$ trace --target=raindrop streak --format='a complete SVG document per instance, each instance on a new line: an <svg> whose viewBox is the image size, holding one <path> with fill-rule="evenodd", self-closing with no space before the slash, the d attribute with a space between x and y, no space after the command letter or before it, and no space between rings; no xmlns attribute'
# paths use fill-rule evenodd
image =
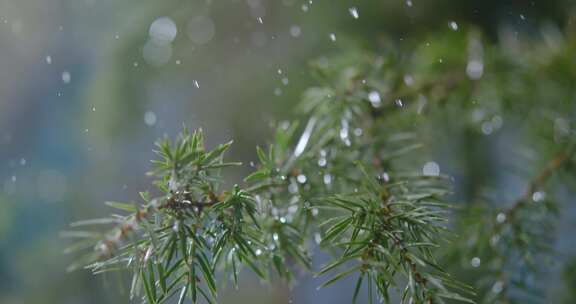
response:
<svg viewBox="0 0 576 304"><path fill-rule="evenodd" d="M316 118L312 117L308 122L308 123L298 142L294 152L294 157L299 157L304 151L307 145L316 122Z"/></svg>
<svg viewBox="0 0 576 304"><path fill-rule="evenodd" d="M330 33L329 36L330 40L334 42L336 41L336 35L334 33Z"/></svg>
<svg viewBox="0 0 576 304"><path fill-rule="evenodd" d="M199 88L199 84L197 80L194 80L193 82L195 87L198 88Z"/></svg>
<svg viewBox="0 0 576 304"><path fill-rule="evenodd" d="M263 21L262 17L258 17L257 19L258 23L263 24Z"/></svg>
<svg viewBox="0 0 576 304"><path fill-rule="evenodd" d="M358 19L359 17L358 9L355 7L351 7L350 9L349 7L349 12L354 19Z"/></svg>

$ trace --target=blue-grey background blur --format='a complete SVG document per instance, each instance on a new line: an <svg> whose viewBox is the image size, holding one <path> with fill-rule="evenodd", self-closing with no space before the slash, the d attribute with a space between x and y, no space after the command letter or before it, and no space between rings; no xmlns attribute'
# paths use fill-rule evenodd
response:
<svg viewBox="0 0 576 304"><path fill-rule="evenodd" d="M66 242L58 236L72 220L107 214L103 201L135 199L138 191L147 189L149 181L144 174L149 168L154 140L163 135L173 136L185 125L206 130L209 146L232 138L236 141L230 157L247 162L254 159L254 145L265 142L270 121L288 118L303 89L314 83L306 68L306 62L321 55L335 54L353 43L369 45L383 37L401 43L403 38L422 39L434 32L443 33L450 27L476 25L495 43L502 26L529 33L544 22L563 28L572 1L436 0L335 1L325 0L221 0L0 0L0 303L126 303L126 295L116 290L114 278L103 280L86 272L65 273L74 257L61 254ZM349 303L351 287L345 284L320 291L315 290L319 281L305 275L292 290L280 284L263 288L249 275L238 291L229 291L220 300L227 303ZM350 11L351 7L357 8L358 19Z"/></svg>

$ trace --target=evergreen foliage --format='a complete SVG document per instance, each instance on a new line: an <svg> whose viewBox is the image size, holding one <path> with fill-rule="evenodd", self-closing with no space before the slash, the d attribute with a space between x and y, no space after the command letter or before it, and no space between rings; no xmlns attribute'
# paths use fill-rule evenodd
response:
<svg viewBox="0 0 576 304"><path fill-rule="evenodd" d="M476 31L465 35L455 33L405 52L347 49L341 55L312 62L311 70L317 77L319 86L307 89L298 110L303 122L279 122L269 147L255 149L259 162L241 184L225 190L221 170L234 170L238 164L223 157L231 142L207 150L202 131L184 132L175 140L162 139L157 145L158 158L151 173L157 190L141 193L142 203L107 203L125 214L74 223L73 227L115 223L114 229L104 234L78 230L69 234L86 237L72 249L96 248L72 266L84 266L96 273L129 268L132 274L131 297L149 303L184 302L217 302L218 273L222 273L238 287L239 273L246 267L265 281L277 278L293 280L296 267L306 269L326 279L320 288L352 275L357 281L351 301L355 302L363 285L368 287L369 299L406 303L482 302L525 303L540 299L535 278L553 250L554 222L559 206L554 198L553 186L574 181L569 169L574 166L573 91L576 69L572 59L576 46L573 33L558 34L558 40L532 44L529 40L515 40L515 45L486 46ZM501 166L503 172L519 169L526 188L517 198L502 203L502 196L493 195L494 183L479 181L488 189L471 191L465 203L449 204L447 198L453 191L454 181L433 167L423 172L421 165L441 142L441 138L430 138L430 129L444 129L448 135L472 137L471 145L462 144L472 156L487 134L499 132L503 123L520 127L513 131L520 145L531 146L532 158L510 155L510 162ZM311 265L311 255L317 246L333 257L327 265ZM480 271L463 283L458 277L481 263Z"/></svg>

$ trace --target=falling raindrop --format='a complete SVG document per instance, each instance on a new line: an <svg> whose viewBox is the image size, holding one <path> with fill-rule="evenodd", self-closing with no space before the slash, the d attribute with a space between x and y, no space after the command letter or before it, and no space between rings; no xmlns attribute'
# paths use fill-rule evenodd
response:
<svg viewBox="0 0 576 304"><path fill-rule="evenodd" d="M96 108L94 106L91 108L92 112L95 112L96 110Z"/></svg>
<svg viewBox="0 0 576 304"><path fill-rule="evenodd" d="M545 198L545 193L541 191L537 191L532 194L532 200L535 202L540 202L544 200Z"/></svg>
<svg viewBox="0 0 576 304"><path fill-rule="evenodd" d="M309 10L309 6L307 4L303 4L301 7L302 11L304 12L308 12Z"/></svg>
<svg viewBox="0 0 576 304"><path fill-rule="evenodd" d="M407 74L408 75L404 75L403 80L405 84L405 85L410 86L412 86L414 83L414 78L412 76Z"/></svg>
<svg viewBox="0 0 576 304"><path fill-rule="evenodd" d="M66 71L64 71L61 76L62 82L65 84L69 84L71 81L71 76L70 72Z"/></svg>
<svg viewBox="0 0 576 304"><path fill-rule="evenodd" d="M412 7L413 6L413 2L410 0L406 0L406 4L408 7Z"/></svg>
<svg viewBox="0 0 576 304"><path fill-rule="evenodd" d="M190 20L186 28L189 39L194 43L202 45L207 43L212 40L215 34L215 25L211 18L204 16L196 16Z"/></svg>
<svg viewBox="0 0 576 304"><path fill-rule="evenodd" d="M448 24L450 29L454 31L457 31L458 29L458 24L454 21L450 21Z"/></svg>
<svg viewBox="0 0 576 304"><path fill-rule="evenodd" d="M25 166L27 162L25 158L21 158L19 163L20 163L21 166Z"/></svg>
<svg viewBox="0 0 576 304"><path fill-rule="evenodd" d="M274 241L278 241L279 237L280 236L276 233L273 233L273 239Z"/></svg>
<svg viewBox="0 0 576 304"><path fill-rule="evenodd" d="M260 249L256 249L255 252L256 256L260 256L262 254L262 250Z"/></svg>
<svg viewBox="0 0 576 304"><path fill-rule="evenodd" d="M330 40L334 42L336 41L336 35L334 33L330 33L329 36Z"/></svg>
<svg viewBox="0 0 576 304"><path fill-rule="evenodd" d="M359 17L358 9L355 7L350 7L349 10L350 15L355 19L358 19Z"/></svg>
<svg viewBox="0 0 576 304"><path fill-rule="evenodd" d="M299 174L297 177L297 181L302 184L306 183L307 179L308 178L304 175L303 174Z"/></svg>
<svg viewBox="0 0 576 304"><path fill-rule="evenodd" d="M471 263L472 267L477 268L481 265L481 261L480 258L476 257L473 257L470 262L470 265Z"/></svg>
<svg viewBox="0 0 576 304"><path fill-rule="evenodd" d="M380 176L381 176L382 181L387 182L391 181L390 180L390 177L388 173L387 172L383 172Z"/></svg>
<svg viewBox="0 0 576 304"><path fill-rule="evenodd" d="M169 62L172 55L172 44L168 43L161 44L157 43L159 40L149 39L145 44L142 50L142 55L145 62L153 66L161 66Z"/></svg>
<svg viewBox="0 0 576 304"><path fill-rule="evenodd" d="M52 62L52 57L49 55L45 57L45 60L47 64L51 64Z"/></svg>
<svg viewBox="0 0 576 304"><path fill-rule="evenodd" d="M368 94L368 98L370 102L373 107L377 108L381 106L381 99L380 94L376 91L372 91Z"/></svg>
<svg viewBox="0 0 576 304"><path fill-rule="evenodd" d="M282 84L286 86L289 84L289 79L286 77L285 77L281 79Z"/></svg>
<svg viewBox="0 0 576 304"><path fill-rule="evenodd" d="M430 161L425 164L422 169L422 172L424 176L439 176L440 172L440 168L438 164L436 162Z"/></svg>
<svg viewBox="0 0 576 304"><path fill-rule="evenodd" d="M485 121L487 122L483 122L481 126L481 130L484 135L490 135L494 130L492 123L489 121Z"/></svg>
<svg viewBox="0 0 576 304"><path fill-rule="evenodd" d="M403 107L404 105L402 100L401 99L397 99L396 98L395 103L398 107Z"/></svg>
<svg viewBox="0 0 576 304"><path fill-rule="evenodd" d="M476 59L473 59L469 60L467 65L466 68L466 72L470 79L476 80L481 78L483 74L484 66L482 60Z"/></svg>
<svg viewBox="0 0 576 304"><path fill-rule="evenodd" d="M258 23L263 24L263 21L262 17L258 17L257 19Z"/></svg>
<svg viewBox="0 0 576 304"><path fill-rule="evenodd" d="M502 292L504 286L503 282L499 281L496 281L492 287L492 292L496 294L500 294L498 293Z"/></svg>
<svg viewBox="0 0 576 304"><path fill-rule="evenodd" d="M160 17L153 21L153 22L150 26L149 31L149 35L152 40L159 45L165 45L171 43L175 38L177 34L177 29L176 25L172 19L168 17Z"/></svg>
<svg viewBox="0 0 576 304"><path fill-rule="evenodd" d="M155 125L157 121L157 117L155 113L151 111L146 111L144 115L144 121L147 126L153 126Z"/></svg>
<svg viewBox="0 0 576 304"><path fill-rule="evenodd" d="M294 155L295 157L299 157L304 151L307 145L316 122L316 120L313 116L308 122L305 129L300 138L294 151Z"/></svg>
<svg viewBox="0 0 576 304"><path fill-rule="evenodd" d="M301 29L300 27L296 25L292 25L289 31L291 36L296 38L300 36L301 34Z"/></svg>
<svg viewBox="0 0 576 304"><path fill-rule="evenodd" d="M505 222L507 217L506 216L504 213L498 213L497 218L496 216L496 221L499 223L503 223Z"/></svg>
<svg viewBox="0 0 576 304"><path fill-rule="evenodd" d="M323 179L324 184L326 185L330 185L332 181L332 176L329 174L324 174Z"/></svg>
<svg viewBox="0 0 576 304"><path fill-rule="evenodd" d="M199 84L197 80L193 80L193 83L196 88L199 88Z"/></svg>
<svg viewBox="0 0 576 304"><path fill-rule="evenodd" d="M275 88L274 91L274 95L277 96L281 96L283 92L282 93L282 89L278 88Z"/></svg>

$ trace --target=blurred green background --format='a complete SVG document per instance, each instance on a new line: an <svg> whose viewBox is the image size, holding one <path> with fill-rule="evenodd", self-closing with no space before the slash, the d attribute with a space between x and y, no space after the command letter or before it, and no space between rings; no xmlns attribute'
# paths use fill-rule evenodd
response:
<svg viewBox="0 0 576 304"><path fill-rule="evenodd" d="M116 277L94 277L86 272L65 273L74 257L62 254L67 242L58 235L73 220L99 216L109 212L101 202L108 200L136 200L138 191L147 189L149 181L143 174L149 169L154 139L164 135L173 136L185 125L192 128L203 127L211 146L232 138L236 142L229 157L249 163L254 157L254 146L266 141L270 123L289 118L304 88L315 83L306 66L310 60L356 48L409 48L429 39L440 39L454 30L479 29L491 43L498 43L507 32L536 33L545 25L560 29L570 26L572 1L436 0L335 1L323 0L224 0L220 1L172 0L0 0L0 303L127 303L127 295L116 289ZM249 274L239 291L229 291L220 300L225 303L348 303L352 287L345 284L317 292L318 281L306 275L292 288L280 284L264 289ZM357 9L358 19L349 10L353 7Z"/></svg>

